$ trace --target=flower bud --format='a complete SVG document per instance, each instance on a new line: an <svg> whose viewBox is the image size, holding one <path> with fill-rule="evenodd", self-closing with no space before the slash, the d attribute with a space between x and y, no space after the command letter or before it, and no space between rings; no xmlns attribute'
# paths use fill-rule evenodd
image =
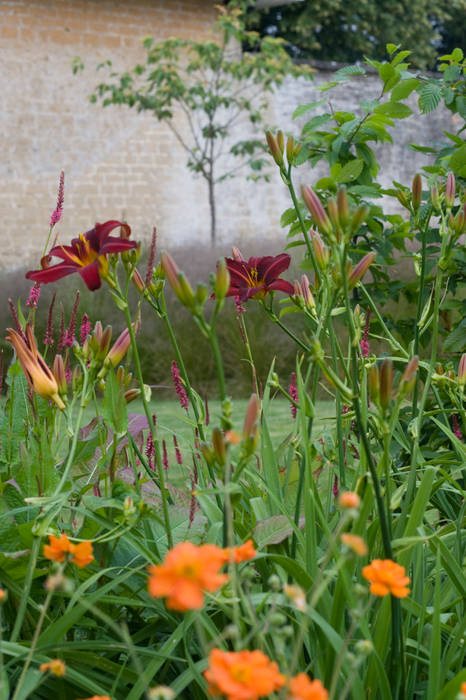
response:
<svg viewBox="0 0 466 700"><path fill-rule="evenodd" d="M216 299L223 300L228 292L230 285L230 274L228 269L224 258L221 258L218 262L216 272L215 285L214 290Z"/></svg>
<svg viewBox="0 0 466 700"><path fill-rule="evenodd" d="M115 367L119 364L126 354L131 344L130 334L128 328L126 328L117 339L105 358L104 363L105 368L110 366Z"/></svg>
<svg viewBox="0 0 466 700"><path fill-rule="evenodd" d="M332 235L332 225L318 197L312 189L304 185L302 188L302 195L305 203L310 212L312 217L316 224L322 231L328 235Z"/></svg>
<svg viewBox="0 0 466 700"><path fill-rule="evenodd" d="M357 208L353 215L351 223L350 232L352 234L358 231L364 221L367 217L369 212L369 208L362 205Z"/></svg>
<svg viewBox="0 0 466 700"><path fill-rule="evenodd" d="M416 374L418 366L419 359L417 355L411 359L407 365L400 381L399 390L401 397L410 392L411 392L414 387L416 379Z"/></svg>
<svg viewBox="0 0 466 700"><path fill-rule="evenodd" d="M162 267L171 286L177 297L182 304L190 308L194 307L194 293L189 283L184 274L180 271L172 257L167 253L162 253L161 260Z"/></svg>
<svg viewBox="0 0 466 700"><path fill-rule="evenodd" d="M409 202L406 193L402 190L397 190L396 192L396 196L401 205L405 208L409 210L410 206L409 207Z"/></svg>
<svg viewBox="0 0 466 700"><path fill-rule="evenodd" d="M145 289L145 283L136 267L133 271L132 276L131 278L134 285L135 286L139 293L143 293Z"/></svg>
<svg viewBox="0 0 466 700"><path fill-rule="evenodd" d="M351 271L348 278L348 283L349 289L354 288L358 282L362 279L372 263L375 257L375 253L368 253L363 257Z"/></svg>
<svg viewBox="0 0 466 700"><path fill-rule="evenodd" d="M244 439L249 437L254 434L259 414L260 404L257 394L253 393L250 398L245 417L242 434Z"/></svg>
<svg viewBox="0 0 466 700"><path fill-rule="evenodd" d="M432 186L430 192L432 205L436 210L440 210L441 207L439 195L437 186Z"/></svg>
<svg viewBox="0 0 466 700"><path fill-rule="evenodd" d="M455 177L453 173L449 172L447 176L446 186L445 191L445 202L447 209L451 209L454 203L456 187L455 184Z"/></svg>
<svg viewBox="0 0 466 700"><path fill-rule="evenodd" d="M0 605L5 603L7 601L8 595L8 591L0 588Z"/></svg>
<svg viewBox="0 0 466 700"><path fill-rule="evenodd" d="M380 399L380 384L379 371L378 367L374 363L371 367L368 374L368 383L369 395L371 399L374 403L378 403Z"/></svg>
<svg viewBox="0 0 466 700"><path fill-rule="evenodd" d="M246 260L245 259L238 247L234 246L233 248L232 246L232 258L238 262L243 262Z"/></svg>
<svg viewBox="0 0 466 700"><path fill-rule="evenodd" d="M53 367L53 373L58 385L58 392L61 396L65 396L67 393L67 385L65 369L62 356L59 354L55 356Z"/></svg>
<svg viewBox="0 0 466 700"><path fill-rule="evenodd" d="M124 392L124 399L126 404L128 404L137 398L141 395L141 393L140 389L136 388L132 388Z"/></svg>
<svg viewBox="0 0 466 700"><path fill-rule="evenodd" d="M280 129L277 133L277 138L276 136L277 144L281 154L283 155L284 151L284 135L283 133Z"/></svg>
<svg viewBox="0 0 466 700"><path fill-rule="evenodd" d="M461 387L464 387L466 383L466 353L465 353L461 356L458 368L457 379L458 382Z"/></svg>
<svg viewBox="0 0 466 700"><path fill-rule="evenodd" d="M333 198L329 198L327 201L327 208L328 214L335 230L339 228L340 224L339 222L339 218L337 204L336 200Z"/></svg>
<svg viewBox="0 0 466 700"><path fill-rule="evenodd" d="M364 556L368 553L368 548L366 543L363 538L357 535L350 533L343 533L341 536L341 541L358 556Z"/></svg>
<svg viewBox="0 0 466 700"><path fill-rule="evenodd" d="M273 158L277 165L281 168L284 164L283 159L283 155L275 138L270 132L266 132L266 138L269 150Z"/></svg>
<svg viewBox="0 0 466 700"><path fill-rule="evenodd" d="M214 455L218 463L222 465L225 464L226 456L226 448L223 435L220 429L216 427L213 429L212 436L212 442Z"/></svg>
<svg viewBox="0 0 466 700"><path fill-rule="evenodd" d="M324 271L327 267L330 255L329 249L325 246L321 237L320 234L314 231L311 231L311 238L314 250L315 257L320 269Z"/></svg>
<svg viewBox="0 0 466 700"><path fill-rule="evenodd" d="M420 174L416 173L413 179L412 186L412 206L414 211L418 210L420 206L422 197L422 179Z"/></svg>
<svg viewBox="0 0 466 700"><path fill-rule="evenodd" d="M195 297L195 302L197 306L202 307L209 295L209 291L207 287L204 283L198 283L196 290Z"/></svg>
<svg viewBox="0 0 466 700"><path fill-rule="evenodd" d="M392 392L393 376L393 362L389 359L384 359L380 368L380 402L384 411L386 411L390 405Z"/></svg>
<svg viewBox="0 0 466 700"><path fill-rule="evenodd" d="M310 289L309 281L306 275L304 273L301 278L301 284L302 292L304 300L306 307L311 313L315 315L316 307L315 300L312 293Z"/></svg>

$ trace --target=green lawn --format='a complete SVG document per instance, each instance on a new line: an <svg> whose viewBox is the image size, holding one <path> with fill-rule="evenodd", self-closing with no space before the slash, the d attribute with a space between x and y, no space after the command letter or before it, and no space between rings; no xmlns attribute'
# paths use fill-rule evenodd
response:
<svg viewBox="0 0 466 700"><path fill-rule="evenodd" d="M165 437L163 433L176 433L179 444L192 445L192 411L187 415L177 401L167 400L158 400L151 403L151 411L156 413L158 426L161 437ZM294 428L294 421L291 416L290 405L286 400L276 399L271 402L268 416L269 428L273 443L277 446ZM315 426L318 433L326 422L334 418L334 403L321 401L316 404L316 419ZM249 399L235 399L232 403L234 430L241 431ZM219 423L221 411L220 401L209 401L210 425L206 432ZM143 412L142 405L136 402L127 406L130 412Z"/></svg>

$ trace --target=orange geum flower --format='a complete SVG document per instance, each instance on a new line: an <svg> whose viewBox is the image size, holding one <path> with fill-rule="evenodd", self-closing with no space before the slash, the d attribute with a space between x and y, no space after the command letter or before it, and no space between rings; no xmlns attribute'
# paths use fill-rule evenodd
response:
<svg viewBox="0 0 466 700"><path fill-rule="evenodd" d="M110 696L107 695L103 696L99 695L95 695L89 698L81 699L78 700L111 700Z"/></svg>
<svg viewBox="0 0 466 700"><path fill-rule="evenodd" d="M223 549L211 544L205 544L197 546L189 542L181 542L168 552L162 564L149 567L150 578L148 584L149 593L155 597L167 597L166 603L168 608L182 612L193 609L201 609L204 603L204 591L213 592L220 588L228 579L227 575L220 573L220 569L226 562L228 558Z"/></svg>
<svg viewBox="0 0 466 700"><path fill-rule="evenodd" d="M267 697L273 692L283 687L286 681L285 676L280 673L277 664L269 659L265 654L258 650L252 651L245 650L238 652L225 652L215 647L209 655L209 668L203 673L208 685L208 691L210 695L223 695L228 700L256 700L263 697Z"/></svg>
<svg viewBox="0 0 466 700"><path fill-rule="evenodd" d="M288 700L328 700L328 693L322 684L320 680L316 679L311 681L305 673L301 673L289 680L289 689L290 693L288 696Z"/></svg>
<svg viewBox="0 0 466 700"><path fill-rule="evenodd" d="M256 556L257 552L254 547L252 539L249 539L243 544L230 550L229 548L225 550L226 555L229 560L231 556L230 552L232 552L232 558L235 563L240 563L252 559Z"/></svg>
<svg viewBox="0 0 466 700"><path fill-rule="evenodd" d="M345 509L357 509L360 504L360 499L357 493L351 491L347 491L342 493L339 497L338 501L340 506Z"/></svg>
<svg viewBox="0 0 466 700"><path fill-rule="evenodd" d="M403 598L409 594L410 590L407 586L410 582L410 578L405 575L405 568L390 559L383 560L377 559L372 561L370 565L366 566L362 569L362 573L365 579L371 582L370 591L375 595L382 597L390 593L396 597Z"/></svg>
<svg viewBox="0 0 466 700"><path fill-rule="evenodd" d="M70 542L66 534L62 533L59 538L49 534L49 544L44 545L44 556L49 559L56 562L61 563L67 559L74 562L80 569L93 561L92 546L91 542L83 542L76 545Z"/></svg>
<svg viewBox="0 0 466 700"><path fill-rule="evenodd" d="M363 538L357 535L350 533L343 533L341 536L341 541L350 549L359 556L365 556L368 551L367 545Z"/></svg>
<svg viewBox="0 0 466 700"><path fill-rule="evenodd" d="M60 677L64 676L66 672L66 668L65 664L62 660L58 659L53 659L46 663L41 664L39 668L41 671L45 672L49 671L53 675Z"/></svg>

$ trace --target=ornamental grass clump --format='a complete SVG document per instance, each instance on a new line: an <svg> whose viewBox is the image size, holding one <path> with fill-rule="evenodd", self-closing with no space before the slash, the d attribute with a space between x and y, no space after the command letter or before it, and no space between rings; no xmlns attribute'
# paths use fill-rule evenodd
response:
<svg viewBox="0 0 466 700"><path fill-rule="evenodd" d="M0 698L172 699L275 700L448 700L465 696L464 635L466 588L464 583L466 426L463 291L464 184L459 137L408 187L398 183L384 193L403 207L403 214L388 214L371 200L379 191L371 139L386 139L386 128L409 108L402 101L413 90L438 84L407 72L406 53L392 47L389 62L375 66L382 78L381 94L359 115L333 113L331 138L308 126L302 138L269 134L266 142L293 203L282 218L291 246L302 250L299 281L292 282L288 254L265 248L262 255L244 257L237 247L211 271L210 286L196 279L192 268L182 273L170 252L159 253L153 234L148 270L142 270L139 243L130 240L130 226L113 219L73 238L70 246L45 246L40 267L27 275L35 283L27 305L10 302L12 322L5 335L14 357L7 369L0 411ZM170 353L165 354L172 401L168 410L145 377L141 338L149 316L170 340ZM412 262L412 277L404 292L416 311L399 329L387 310L387 250L394 239ZM258 371L250 333L259 315L296 347L294 366L283 373L277 357L264 379ZM232 396L221 327L232 317L239 355L249 374L248 398ZM189 354L198 352L200 338L216 374L217 390L204 395L191 379ZM303 188L301 200L293 187L296 167L328 155L329 176ZM441 89L453 111L463 84L457 69L463 59L451 54ZM75 294L70 317L63 311L57 325L54 313L61 308L62 278L75 272L83 278L82 295ZM116 316L91 321L78 307L84 295L94 302L107 292ZM182 306L193 322L188 342L179 343L181 331L172 323L172 304ZM50 231L62 220L64 178ZM46 309L42 287L53 283L56 293ZM404 249L404 238L417 240L418 249ZM34 332L42 314L46 335ZM265 332L261 344L270 345L272 336ZM124 326L114 337L114 329L120 317ZM63 260L50 266L52 254Z"/></svg>

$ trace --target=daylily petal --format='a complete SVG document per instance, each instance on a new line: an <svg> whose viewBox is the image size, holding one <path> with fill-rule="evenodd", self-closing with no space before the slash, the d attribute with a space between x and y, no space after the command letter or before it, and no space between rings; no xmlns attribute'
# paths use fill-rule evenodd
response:
<svg viewBox="0 0 466 700"><path fill-rule="evenodd" d="M100 254L104 254L117 253L132 249L137 248L137 242L119 238L112 237L108 237L103 243L99 251Z"/></svg>
<svg viewBox="0 0 466 700"><path fill-rule="evenodd" d="M51 267L35 271L30 271L26 274L26 278L38 282L44 283L53 282L77 271L78 267L76 264L71 264L63 262Z"/></svg>
<svg viewBox="0 0 466 700"><path fill-rule="evenodd" d="M292 284L284 280L279 279L274 281L270 284L266 286L266 290L281 291L286 293L290 295L294 295L294 288Z"/></svg>
<svg viewBox="0 0 466 700"><path fill-rule="evenodd" d="M290 256L287 254L280 254L273 259L273 262L270 263L263 277L267 285L268 280L276 278L286 270L287 270L290 264Z"/></svg>
<svg viewBox="0 0 466 700"><path fill-rule="evenodd" d="M101 279L99 273L99 264L97 258L92 264L85 266L87 267L78 268L78 272L84 281L89 290L94 291L101 287Z"/></svg>

